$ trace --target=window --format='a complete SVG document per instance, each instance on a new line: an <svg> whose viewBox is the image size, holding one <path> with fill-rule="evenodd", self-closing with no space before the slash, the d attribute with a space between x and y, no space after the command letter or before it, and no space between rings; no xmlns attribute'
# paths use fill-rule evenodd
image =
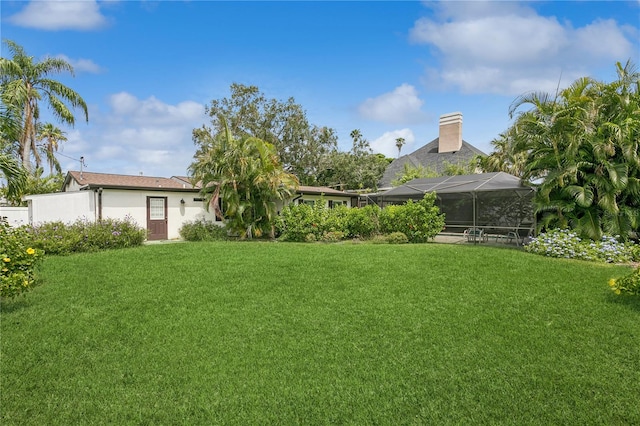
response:
<svg viewBox="0 0 640 426"><path fill-rule="evenodd" d="M346 205L346 201L340 200L329 200L328 203L329 208L334 208L338 206L345 205Z"/></svg>
<svg viewBox="0 0 640 426"><path fill-rule="evenodd" d="M150 220L165 220L165 198L149 198L150 205L149 203L150 211L149 216Z"/></svg>

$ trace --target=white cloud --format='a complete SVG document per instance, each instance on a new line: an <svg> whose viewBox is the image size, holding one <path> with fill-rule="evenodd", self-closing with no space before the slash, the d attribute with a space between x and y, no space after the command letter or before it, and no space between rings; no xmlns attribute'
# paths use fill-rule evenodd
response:
<svg viewBox="0 0 640 426"><path fill-rule="evenodd" d="M140 99L126 91L110 96L108 104L110 108L106 113L95 111L88 130L80 126L73 131L74 135L66 145L66 153L74 158L85 157L88 171L133 174L143 173L149 176L158 176L185 175L195 152L195 147L192 141L192 130L202 125L205 121L204 106L192 101L185 101L174 104L167 104L154 97ZM77 162L69 161L69 167L77 171L80 166Z"/></svg>
<svg viewBox="0 0 640 426"><path fill-rule="evenodd" d="M374 98L369 98L362 103L358 108L360 115L367 119L393 124L412 123L423 121L425 116L421 109L424 101L419 98L417 91L414 86L405 83L390 92L385 93Z"/></svg>
<svg viewBox="0 0 640 426"><path fill-rule="evenodd" d="M577 29L567 22L560 23L555 17L539 16L533 9L514 2L441 2L434 5L436 18L420 18L410 32L410 40L416 43L428 45L435 48L441 61L440 70L436 72L433 68L427 70L428 80L432 85L458 87L463 93L493 93L512 95L532 90L554 90L562 74L564 84L580 76L587 75L590 68L632 57L637 55L637 48L631 41L637 29L621 26L612 20L598 20Z"/></svg>
<svg viewBox="0 0 640 426"><path fill-rule="evenodd" d="M73 1L55 0L48 1L30 1L23 10L9 18L9 21L20 26L45 30L92 30L100 28L107 24L107 19L100 13L100 7L96 1L92 0Z"/></svg>
<svg viewBox="0 0 640 426"><path fill-rule="evenodd" d="M171 105L164 103L153 96L141 101L131 94L124 92L111 95L109 102L115 117L119 122L125 119L137 124L155 124L165 126L169 124L177 124L201 117L204 112L204 108L202 105L192 101L181 102L176 105Z"/></svg>
<svg viewBox="0 0 640 426"><path fill-rule="evenodd" d="M386 132L381 136L370 143L372 150L376 153L381 153L390 158L396 158L398 155L398 149L396 145L396 139L401 138L405 138L405 143L402 147L400 153L402 155L412 152L415 139L413 132L408 128L402 128L404 129L395 130L388 132Z"/></svg>
<svg viewBox="0 0 640 426"><path fill-rule="evenodd" d="M102 72L102 68L91 60L82 58L78 59L72 59L65 55L61 54L56 56L56 58L61 59L67 62L73 66L75 72L85 72L92 73L96 74Z"/></svg>

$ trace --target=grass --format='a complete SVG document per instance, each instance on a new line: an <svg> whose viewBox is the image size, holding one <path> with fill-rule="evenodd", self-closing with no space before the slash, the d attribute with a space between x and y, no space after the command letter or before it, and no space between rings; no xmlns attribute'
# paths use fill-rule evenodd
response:
<svg viewBox="0 0 640 426"><path fill-rule="evenodd" d="M640 424L640 302L630 298L617 298L607 289L607 279L626 273L625 267L546 258L508 249L436 244L414 245L239 243L221 242L157 245L98 253L46 258L38 273L44 282L25 298L2 302L1 322L0 419L2 424L490 424Z"/></svg>

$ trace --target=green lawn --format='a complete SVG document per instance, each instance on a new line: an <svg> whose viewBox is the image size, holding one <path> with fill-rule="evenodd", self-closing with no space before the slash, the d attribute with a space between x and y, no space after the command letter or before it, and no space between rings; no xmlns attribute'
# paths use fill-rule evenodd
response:
<svg viewBox="0 0 640 426"><path fill-rule="evenodd" d="M100 253L46 258L38 272L43 282L24 298L3 302L1 317L0 424L87 424L545 424L640 424L640 304L637 299L615 297L608 289L607 279L627 273L625 267L544 258L511 249L437 244L413 245L246 243L163 244Z"/></svg>

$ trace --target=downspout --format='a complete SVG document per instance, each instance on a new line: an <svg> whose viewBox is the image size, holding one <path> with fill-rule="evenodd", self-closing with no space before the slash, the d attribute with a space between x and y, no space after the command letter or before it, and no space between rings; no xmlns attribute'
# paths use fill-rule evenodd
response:
<svg viewBox="0 0 640 426"><path fill-rule="evenodd" d="M103 188L98 188L97 192L98 194L98 209L97 207L98 213L98 222L101 222L102 220L102 198Z"/></svg>

